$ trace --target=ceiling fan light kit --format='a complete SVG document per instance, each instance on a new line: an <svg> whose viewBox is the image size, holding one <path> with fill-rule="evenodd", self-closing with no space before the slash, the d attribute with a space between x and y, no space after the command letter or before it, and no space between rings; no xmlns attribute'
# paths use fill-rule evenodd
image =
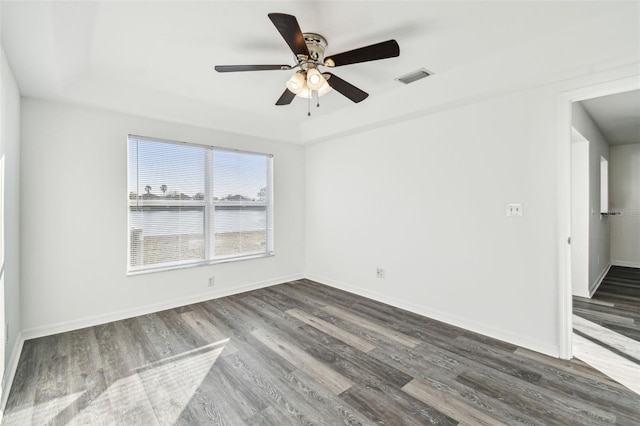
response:
<svg viewBox="0 0 640 426"><path fill-rule="evenodd" d="M298 71L287 81L286 85L287 89L297 94L305 88L306 82L306 78L303 71Z"/></svg>
<svg viewBox="0 0 640 426"><path fill-rule="evenodd" d="M312 90L319 90L326 81L322 75L317 68L311 68L307 70L307 86Z"/></svg>
<svg viewBox="0 0 640 426"><path fill-rule="evenodd" d="M276 105L289 105L296 96L310 99L314 92L319 98L334 89L357 104L368 97L367 93L354 86L331 73L324 73L319 70L320 65L331 68L344 65L390 58L399 56L399 45L394 39L345 52L324 58L325 52L328 45L326 39L321 35L314 33L302 33L295 16L279 13L270 13L268 16L294 54L297 63L293 66L287 65L228 65L216 66L215 70L219 72L231 72L300 69L289 78L286 84L286 89L276 103Z"/></svg>

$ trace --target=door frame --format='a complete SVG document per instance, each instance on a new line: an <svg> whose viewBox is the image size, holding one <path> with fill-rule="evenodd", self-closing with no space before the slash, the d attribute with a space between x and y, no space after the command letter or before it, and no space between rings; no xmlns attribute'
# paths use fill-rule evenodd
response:
<svg viewBox="0 0 640 426"><path fill-rule="evenodd" d="M557 154L558 164L557 175L558 234L557 248L559 257L558 268L559 296L560 305L559 310L560 327L559 356L563 359L572 359L572 296L571 263L572 259L570 239L571 233L571 141L572 115L572 104L583 100L615 94L640 89L640 75L636 75L605 81L600 83L590 84L560 92L558 101Z"/></svg>

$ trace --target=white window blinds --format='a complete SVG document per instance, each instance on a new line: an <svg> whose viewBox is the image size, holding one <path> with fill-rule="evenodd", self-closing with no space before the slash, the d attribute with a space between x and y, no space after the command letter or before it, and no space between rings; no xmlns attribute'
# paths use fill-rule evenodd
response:
<svg viewBox="0 0 640 426"><path fill-rule="evenodd" d="M128 271L132 273L254 257L273 254L272 199L272 155L251 153L158 140L129 135L128 142L129 155L128 178L129 246Z"/></svg>

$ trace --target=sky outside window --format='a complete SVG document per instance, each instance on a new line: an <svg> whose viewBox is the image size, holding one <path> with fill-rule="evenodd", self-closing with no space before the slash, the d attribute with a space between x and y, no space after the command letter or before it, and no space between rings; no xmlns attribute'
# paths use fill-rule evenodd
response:
<svg viewBox="0 0 640 426"><path fill-rule="evenodd" d="M186 145L131 139L129 149L129 192L141 195L148 193L160 195L184 194L192 198L197 194L204 194L206 148ZM248 199L258 199L261 189L267 187L267 164L268 158L264 155L222 150L213 150L213 196L219 200L231 195L241 195ZM150 191L146 191L148 186L152 187Z"/></svg>
<svg viewBox="0 0 640 426"><path fill-rule="evenodd" d="M214 151L213 155L214 187L214 198L221 199L230 195L241 195L246 198L251 199L258 198L258 194L262 188L267 187L267 158L263 155L259 155L241 152L225 151Z"/></svg>
<svg viewBox="0 0 640 426"><path fill-rule="evenodd" d="M158 195L183 194L193 197L197 193L204 194L204 174L205 152L202 148L185 145L151 142L143 140L137 140L137 150L135 139L130 142L129 156L130 166L129 173L129 192L136 192L140 195L147 193L146 187L151 186L150 193ZM166 184L166 193L162 190ZM137 167L135 167L137 158Z"/></svg>

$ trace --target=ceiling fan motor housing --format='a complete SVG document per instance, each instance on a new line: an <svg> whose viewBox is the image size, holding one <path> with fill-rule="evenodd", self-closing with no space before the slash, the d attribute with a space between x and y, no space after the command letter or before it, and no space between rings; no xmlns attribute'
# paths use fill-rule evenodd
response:
<svg viewBox="0 0 640 426"><path fill-rule="evenodd" d="M322 65L324 60L325 51L328 45L326 39L321 35L314 33L303 33L304 39L310 54L310 57L306 59L312 63L310 64L304 64L305 61L298 57L298 62L302 62L302 68L305 69L308 65L312 65L314 67L318 65Z"/></svg>

